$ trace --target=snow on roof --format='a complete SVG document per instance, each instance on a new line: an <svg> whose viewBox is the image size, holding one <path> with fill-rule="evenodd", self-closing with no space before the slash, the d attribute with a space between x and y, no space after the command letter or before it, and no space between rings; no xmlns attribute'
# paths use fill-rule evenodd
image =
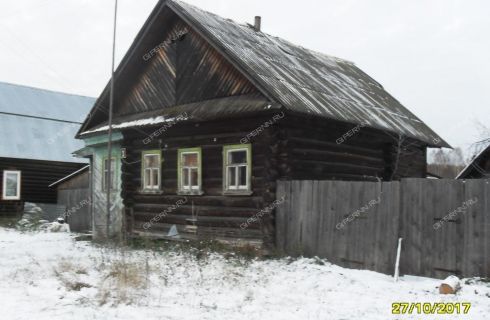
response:
<svg viewBox="0 0 490 320"><path fill-rule="evenodd" d="M445 141L386 91L381 85L351 62L307 49L280 38L255 30L252 26L237 23L180 1L172 0L160 0L140 31L137 37L121 62L116 73L116 78L128 77L126 66L137 66L142 53L152 49L145 47L145 43L155 43L162 34L155 29L162 19L168 18L171 10L202 36L238 69L251 80L270 102L283 106L286 110L356 124L363 124L369 127L413 138L426 143L431 146L450 147ZM101 125L107 118L104 114L96 119L87 119L81 130L93 130L94 125ZM107 105L110 88L109 82L99 98L98 106ZM247 111L241 107L236 113ZM217 118L220 114L210 115ZM264 112L258 108L255 112Z"/></svg>
<svg viewBox="0 0 490 320"><path fill-rule="evenodd" d="M163 123L171 123L179 121L187 120L187 117L173 117L155 116L157 117L152 117L130 121L124 122L117 124L111 125L112 129L121 129L125 128L145 126L158 124ZM106 131L109 129L109 125L105 125L95 129L82 132L81 135L84 135L92 133Z"/></svg>
<svg viewBox="0 0 490 320"><path fill-rule="evenodd" d="M449 145L424 123L395 99L377 82L357 67L351 62L307 49L280 38L255 30L252 26L239 24L233 21L205 11L181 1L169 0L168 5L198 27L211 41L215 43L245 70L282 105L290 110L357 124L363 123L371 127L401 134L423 141L431 145L449 147Z"/></svg>

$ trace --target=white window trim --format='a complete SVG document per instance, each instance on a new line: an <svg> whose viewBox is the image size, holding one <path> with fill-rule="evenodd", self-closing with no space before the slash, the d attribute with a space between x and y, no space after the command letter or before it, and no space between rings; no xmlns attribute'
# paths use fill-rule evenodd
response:
<svg viewBox="0 0 490 320"><path fill-rule="evenodd" d="M2 199L5 200L20 200L21 196L20 191L21 193L21 171L15 170L4 170L3 172L2 193ZM16 174L17 176L17 185L16 196L7 196L6 194L7 174Z"/></svg>
<svg viewBox="0 0 490 320"><path fill-rule="evenodd" d="M185 151L180 153L181 157L179 160L182 164L180 170L181 168L181 182L180 180L181 190L179 191L200 191L201 189L201 178L200 165L199 167L200 159L200 152L198 151ZM194 186L190 185L186 186L184 183L185 180L184 169L189 169L188 174L189 184L191 181L191 173L192 169L196 169L198 177L197 186ZM197 156L197 160L198 164L195 166L184 166L183 161L184 155L188 155L186 154L196 154Z"/></svg>
<svg viewBox="0 0 490 320"><path fill-rule="evenodd" d="M152 191L161 189L161 168L160 166L154 167L150 167L146 168L144 164L147 163L144 161L146 157L157 156L158 160L157 163L160 164L161 162L161 154L159 153L146 153L143 155L143 190ZM148 170L150 171L150 182L154 182L152 180L154 176L152 171L157 171L157 184L148 185L146 179L146 171Z"/></svg>
<svg viewBox="0 0 490 320"><path fill-rule="evenodd" d="M241 164L237 164L231 165L229 164L230 158L230 153L235 152L246 151L246 157L247 161L248 161L250 149L248 148L234 148L232 149L226 150L225 161L225 187L226 187L225 191L250 191L250 175L249 170L251 170L249 162L246 162ZM229 167L241 168L239 167L246 167L246 185L238 185L239 179L239 170L235 169L235 177L236 185L232 186L229 183Z"/></svg>

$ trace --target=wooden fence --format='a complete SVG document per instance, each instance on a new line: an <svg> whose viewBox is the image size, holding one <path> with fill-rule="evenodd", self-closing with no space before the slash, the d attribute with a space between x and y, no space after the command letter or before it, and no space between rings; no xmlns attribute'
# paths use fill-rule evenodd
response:
<svg viewBox="0 0 490 320"><path fill-rule="evenodd" d="M450 274L469 277L474 276L490 277L490 180L452 180L404 179L399 182L288 181L278 181L277 198L285 201L276 208L276 241L278 250L286 254L324 257L333 263L347 267L372 270L389 274L394 272L398 239L403 238L400 267L401 273L442 278Z"/></svg>

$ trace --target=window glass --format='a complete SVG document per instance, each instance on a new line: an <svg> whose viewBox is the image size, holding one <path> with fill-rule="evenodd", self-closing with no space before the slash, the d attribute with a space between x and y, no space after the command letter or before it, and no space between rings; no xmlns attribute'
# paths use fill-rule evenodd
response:
<svg viewBox="0 0 490 320"><path fill-rule="evenodd" d="M158 187L159 181L159 171L157 170L152 170L152 174L151 183L152 185Z"/></svg>
<svg viewBox="0 0 490 320"><path fill-rule="evenodd" d="M198 172L197 168L193 168L192 170L191 168L191 176L190 174L191 180L190 178L191 186L193 187L197 187L198 185Z"/></svg>
<svg viewBox="0 0 490 320"><path fill-rule="evenodd" d="M244 150L240 150L242 151L231 151L230 154L229 164L242 164L247 162L246 157L246 151Z"/></svg>
<svg viewBox="0 0 490 320"><path fill-rule="evenodd" d="M150 155L145 155L145 167L148 168L154 168L158 167L158 165L159 155L148 154Z"/></svg>
<svg viewBox="0 0 490 320"><path fill-rule="evenodd" d="M144 179L145 183L145 187L149 187L151 184L150 185L151 180L150 182L151 176L151 169L145 169L144 173L145 175Z"/></svg>
<svg viewBox="0 0 490 320"><path fill-rule="evenodd" d="M245 166L240 166L239 169L239 176L238 180L239 182L239 186L246 186L247 184L247 167Z"/></svg>
<svg viewBox="0 0 490 320"><path fill-rule="evenodd" d="M224 170L225 174L224 189L232 191L251 191L250 182L251 166L250 159L251 145L238 145L236 146L224 146L225 154L225 159L224 160L225 166Z"/></svg>
<svg viewBox="0 0 490 320"><path fill-rule="evenodd" d="M184 187L189 186L189 169L187 168L183 168L183 185Z"/></svg>
<svg viewBox="0 0 490 320"><path fill-rule="evenodd" d="M229 167L228 170L228 184L230 188L236 188L236 167Z"/></svg>
<svg viewBox="0 0 490 320"><path fill-rule="evenodd" d="M19 199L20 197L20 171L4 171L3 186L3 197L7 199Z"/></svg>
<svg viewBox="0 0 490 320"><path fill-rule="evenodd" d="M193 191L200 190L201 184L201 173L200 158L201 154L200 152L200 148L193 148L191 149L181 149L178 151L180 160L179 165L180 182L179 189L181 191L188 192Z"/></svg>
<svg viewBox="0 0 490 320"><path fill-rule="evenodd" d="M196 153L185 153L187 154L183 154L183 165L186 166L197 166L198 164L198 154Z"/></svg>
<svg viewBox="0 0 490 320"><path fill-rule="evenodd" d="M143 164L142 168L143 172L142 180L143 190L160 190L161 162L161 155L155 151L144 151L143 154Z"/></svg>
<svg viewBox="0 0 490 320"><path fill-rule="evenodd" d="M104 177L102 183L102 188L103 190L107 190L108 180L109 172L108 174L109 159L105 159L104 162ZM113 191L116 187L116 183L115 168L116 163L114 158L112 158L111 161L111 171L110 169L111 175L111 188Z"/></svg>

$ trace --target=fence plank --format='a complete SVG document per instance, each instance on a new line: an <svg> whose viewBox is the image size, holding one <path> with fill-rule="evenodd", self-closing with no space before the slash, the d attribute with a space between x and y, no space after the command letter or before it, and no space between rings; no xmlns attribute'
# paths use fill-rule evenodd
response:
<svg viewBox="0 0 490 320"><path fill-rule="evenodd" d="M399 182L292 181L278 181L277 198L285 197L285 202L276 209L276 242L279 251L291 255L323 256L334 263L353 268L364 268L390 274L394 271L398 237L404 238L402 249L401 272L407 274L440 277L455 273L465 276L490 276L490 229L489 180L462 181L454 180L404 179ZM464 213L459 211L464 203L473 198L478 199L477 203L468 207ZM353 215L358 210L365 212Z"/></svg>

